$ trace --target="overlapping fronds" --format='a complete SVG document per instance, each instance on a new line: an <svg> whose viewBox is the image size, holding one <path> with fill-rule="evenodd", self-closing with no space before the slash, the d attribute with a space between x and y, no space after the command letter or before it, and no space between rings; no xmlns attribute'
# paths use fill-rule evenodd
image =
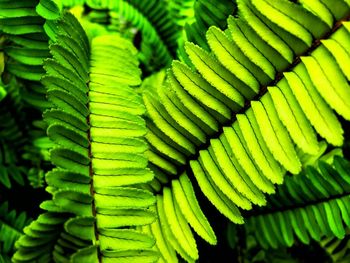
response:
<svg viewBox="0 0 350 263"><path fill-rule="evenodd" d="M19 45L5 48L5 53L14 60L6 65L8 71L21 78L28 80L38 81L44 72L42 68L43 59L47 58L48 54L48 44L43 29L44 20L35 11L35 7L38 1L33 0L29 1L1 1L0 18L0 30L6 34L8 39Z"/></svg>
<svg viewBox="0 0 350 263"><path fill-rule="evenodd" d="M275 184L282 184L285 172L297 174L303 169L301 157L305 154L317 155L320 150L318 135L337 147L343 144L343 130L334 110L346 120L350 120L350 105L347 99L350 95L349 83L350 75L346 66L349 61L350 25L347 21L350 14L350 2L340 0L293 3L286 0L271 1L259 0L239 0L238 5L238 18L230 17L227 22L229 28L224 32L216 27L211 27L206 34L210 52L192 43L186 43L185 49L194 67L195 72L182 62L174 61L167 75L167 83L155 93L145 91L144 100L150 120L147 124L149 131L146 136L151 148L148 157L155 174L155 185L171 181L171 186L179 180L173 178L185 176L190 170L204 194L216 207L223 214L234 223L243 224L243 219L238 209L251 210L253 204L261 206L266 204L265 193L271 194L275 192ZM177 252L189 262L197 259L196 246L187 222L207 241L211 228L201 220L207 236L196 227L194 221L189 220L185 210L195 204L191 200L186 207L185 202L176 200L174 190L164 186L158 206L164 205L165 214L174 214L180 220L168 219L165 224L160 216L160 224L170 231L166 235ZM186 217L181 224L181 216ZM173 240L181 240L176 245Z"/></svg>
<svg viewBox="0 0 350 263"><path fill-rule="evenodd" d="M227 26L227 17L233 14L236 6L235 1L227 0L221 1L211 1L199 0L194 2L194 11L195 21L192 23L188 23L185 27L186 34L187 40L199 45L203 48L209 49L206 39L206 32L210 26L216 26L223 29Z"/></svg>
<svg viewBox="0 0 350 263"><path fill-rule="evenodd" d="M59 238L61 232L63 232L63 225L67 220L69 218L69 214L45 212L38 217L35 221L31 222L28 226L23 229L24 235L23 234L15 244L16 252L12 258L12 262L31 262L35 261L40 262L52 262L54 257L55 253L54 249Z"/></svg>
<svg viewBox="0 0 350 263"><path fill-rule="evenodd" d="M328 260L329 258L327 254L323 249L316 245L316 241L313 245L308 246L301 244L296 244L293 249L286 247L282 247L278 249L268 248L270 249L263 249L259 244L255 237L246 233L240 235L239 231L234 231L235 228L237 230L237 225L232 225L233 227L229 230L227 234L231 237L235 239L240 239L242 236L245 240L241 241L239 246L237 242L230 252L238 251L236 250L240 249L240 257L242 263L288 263L311 262L329 262ZM318 260L322 258L322 261Z"/></svg>
<svg viewBox="0 0 350 263"><path fill-rule="evenodd" d="M326 237L322 238L319 244L324 248L331 258L333 263L346 263L350 261L350 240L349 229L347 229L345 237L343 239L339 239L335 237Z"/></svg>
<svg viewBox="0 0 350 263"><path fill-rule="evenodd" d="M93 10L88 14L91 21L99 23L100 22L106 23L110 22L115 29L116 24L126 21L132 24L134 28L140 31L142 35L142 44L139 55L141 60L149 71L169 65L177 49L177 40L179 33L179 29L168 11L166 2L157 0L146 1L128 0L107 1L93 0L63 1L65 0L41 0L39 4L36 6L36 10L43 18L51 20L57 19L64 7L72 7L86 4ZM51 26L47 25L47 30Z"/></svg>
<svg viewBox="0 0 350 263"><path fill-rule="evenodd" d="M0 102L0 184L4 185L7 188L11 188L13 180L20 185L24 185L26 174L26 169L20 162L20 150L27 141L25 135L27 127L24 122L25 116L23 113L23 102L20 97L19 93L19 89L15 80L12 77L8 84L4 85L4 87L6 94Z"/></svg>
<svg viewBox="0 0 350 263"><path fill-rule="evenodd" d="M24 185L27 174L27 169L23 166L19 164L18 156L14 149L9 146L4 140L0 140L0 183L7 188L11 188L13 181L20 185Z"/></svg>
<svg viewBox="0 0 350 263"><path fill-rule="evenodd" d="M34 121L28 132L28 142L23 148L23 153L21 154L21 158L26 161L31 163L31 167L27 172L27 178L30 184L34 188L41 188L45 186L44 179L44 173L52 169L52 165L50 162L49 152L54 146L53 142L48 138L46 134L47 124L42 121Z"/></svg>
<svg viewBox="0 0 350 263"><path fill-rule="evenodd" d="M16 241L23 233L23 228L30 223L31 219L27 216L25 212L18 213L14 210L10 210L7 202L0 204L0 260L2 256L5 262L10 262L5 260L5 258L9 258L13 253L15 249L14 245Z"/></svg>
<svg viewBox="0 0 350 263"><path fill-rule="evenodd" d="M37 18L35 11L36 1L19 1L15 3L12 1L2 1L0 11L1 28L4 31L1 46L4 52L4 65L2 79L3 86L6 91L6 95L0 103L0 136L2 141L1 150L1 181L7 187L11 187L11 182L8 177L13 177L19 184L23 185L26 177L34 187L42 186L42 182L43 176L32 177L35 175L42 175L41 168L37 165L42 159L41 154L37 155L37 160L34 161L29 152L39 152L35 144L37 140L41 140L47 135L43 132L32 131L33 127L30 122L41 117L41 112L32 108L36 108L41 110L46 108L50 105L45 98L45 90L39 81L44 72L42 68L42 62L49 54L47 40L44 32L38 28L43 26L43 21ZM36 169L29 169L24 167L24 159L28 160L27 164L32 164L36 166ZM30 75L36 71L38 75ZM33 17L33 21L29 20Z"/></svg>
<svg viewBox="0 0 350 263"><path fill-rule="evenodd" d="M151 71L157 69L170 65L172 59L175 55L177 48L177 40L180 33L179 28L170 14L167 7L168 4L164 1L155 0L149 1L126 0L110 1L88 0L90 1L73 1L51 0L41 0L36 7L37 13L42 17L49 20L57 19L64 7L71 7L85 3L93 10L89 14L89 18L95 22L111 23L112 27L107 27L110 29L119 29L118 24L126 21L131 24L134 28L140 31L142 36L139 56L147 71ZM49 23L46 27L47 33L51 26Z"/></svg>
<svg viewBox="0 0 350 263"><path fill-rule="evenodd" d="M164 2L152 0L153 1L126 1L122 0L114 1L87 0L87 4L94 9L106 9L110 10L112 16L119 16L128 21L142 33L142 45L140 49L140 60L147 66L146 70L150 71L161 68L165 66L169 66L171 62L176 49L176 42L172 41L178 36L177 26L170 17Z"/></svg>
<svg viewBox="0 0 350 263"><path fill-rule="evenodd" d="M194 6L195 0L169 0L168 3L168 8L171 16L175 22L175 23L181 27L182 27L186 24L193 24L191 23L195 21L194 12L195 14Z"/></svg>
<svg viewBox="0 0 350 263"><path fill-rule="evenodd" d="M188 64L191 64L190 60L189 60L184 47L184 43L187 41L190 41L198 45L207 50L210 50L206 40L206 32L210 26L215 26L221 29L225 29L227 26L227 17L233 14L235 10L236 6L235 0L217 0L213 1L199 0L192 3L194 4L193 8L194 18L193 22L189 22L184 25L184 29L183 31L182 38L179 38L178 49L177 53L180 60L184 61Z"/></svg>
<svg viewBox="0 0 350 263"><path fill-rule="evenodd" d="M159 256L151 249L155 241L149 236L136 230L135 227L150 224L156 219L149 207L156 201L152 193L137 186L152 180L153 174L147 167L147 160L144 155L147 145L142 138L146 131L145 123L140 116L144 111L142 100L132 88L140 84L140 72L136 58L136 51L131 43L115 35L107 35L94 38L90 44L84 31L73 15L67 13L57 23L55 39L49 48L53 58L45 60L46 75L41 79L47 89L47 96L54 106L43 114L48 125L47 134L56 145L51 151L51 161L56 167L46 175L47 191L53 195L52 200L43 202L40 207L48 211L36 220L24 231L26 235L17 242L18 249L13 258L13 262L32 262L37 260L47 262L53 259L57 262L114 262L120 260L124 262L133 262L137 259L147 262L155 262ZM62 225L65 231L59 230Z"/></svg>
<svg viewBox="0 0 350 263"><path fill-rule="evenodd" d="M49 106L45 98L45 91L43 87L39 82L44 72L42 65L44 59L49 56L48 45L48 40L43 27L45 20L34 10L39 1L35 0L24 0L14 1L2 0L0 3L0 31L3 32L7 42L4 46L5 55L9 58L8 59L4 69L17 77L25 81L26 85L20 89L23 99L31 105L42 110Z"/></svg>
<svg viewBox="0 0 350 263"><path fill-rule="evenodd" d="M311 238L319 242L323 236L334 237L341 239L345 237L346 229L350 223L349 211L350 185L350 163L345 159L335 155L332 165L320 161L316 167L309 166L301 173L297 175L287 177L284 184L277 188L276 194L268 197L268 206L261 210L261 215L252 216L248 218L245 226L251 231L254 231L256 237L263 248L271 247L276 248L282 246L292 246L296 237L305 244L309 244Z"/></svg>
<svg viewBox="0 0 350 263"><path fill-rule="evenodd" d="M27 179L33 187L43 187L43 172L42 167L43 163L44 151L40 151L46 136L44 130L34 130L32 126L28 122L32 116L29 117L28 108L20 92L22 87L18 81L12 76L9 82L4 87L6 91L6 95L0 102L0 183L7 188L12 188L12 181L23 186ZM31 168L25 167L29 164L35 166Z"/></svg>
<svg viewBox="0 0 350 263"><path fill-rule="evenodd" d="M171 17L167 7L169 5L166 1L154 0L145 1L133 0L126 0L143 14L145 15L150 22L156 29L161 38L162 39L172 55L173 56L175 55L177 47L177 40L179 33L179 28Z"/></svg>
<svg viewBox="0 0 350 263"><path fill-rule="evenodd" d="M14 78L11 78L8 84L4 84L4 88L6 92L6 94L0 102L0 138L7 143L9 143L17 148L24 144L26 140L25 136L23 134L27 124L24 123L25 116L23 113L24 106L21 98L19 89L18 84Z"/></svg>
<svg viewBox="0 0 350 263"><path fill-rule="evenodd" d="M259 243L266 251L284 246L291 247L297 239L306 245L315 240L328 250L334 260L347 260L346 234L349 223L350 163L341 157L332 158L338 149L322 157L326 148L344 147L344 123L350 119L350 70L350 0L344 0L243 0L187 1L169 0L0 0L0 185L10 189L14 181L22 185L27 178L33 187L45 187L52 199L41 204L44 213L23 230L24 235L19 238L23 215L17 217L4 205L0 207L0 217L5 215L18 224L17 231L0 228L0 260L8 263L15 239L17 251L12 258L13 262L182 262L178 255L187 262L197 262L199 255L194 232L211 245L217 244L217 238L197 199L195 190L199 189L218 210L234 224L243 224L246 217L248 234L256 235ZM141 69L144 77L162 69L141 84ZM176 54L180 61L171 61ZM43 111L44 121L39 120Z"/></svg>

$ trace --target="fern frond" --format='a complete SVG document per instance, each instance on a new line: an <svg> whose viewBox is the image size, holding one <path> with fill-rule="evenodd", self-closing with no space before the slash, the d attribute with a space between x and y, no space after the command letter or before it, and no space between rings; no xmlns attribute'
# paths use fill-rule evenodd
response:
<svg viewBox="0 0 350 263"><path fill-rule="evenodd" d="M20 95L20 91L18 86L18 82L13 78L4 86L6 91L6 95L0 102L0 138L7 143L11 144L17 148L23 145L27 141L24 135L26 128L26 124L24 124L25 116L23 113L24 108L24 104Z"/></svg>
<svg viewBox="0 0 350 263"><path fill-rule="evenodd" d="M195 1L193 0L169 0L168 3L168 8L171 16L176 23L181 27L182 27L186 24L193 24L191 23L195 21L194 12L195 14L194 5Z"/></svg>
<svg viewBox="0 0 350 263"><path fill-rule="evenodd" d="M127 1L145 15L150 22L156 29L162 39L174 58L176 52L177 46L177 40L179 36L179 29L170 15L167 8L168 3L164 1L155 0L145 1L131 0Z"/></svg>
<svg viewBox="0 0 350 263"><path fill-rule="evenodd" d="M345 63L349 62L348 45L350 39L349 22L350 4L342 0L317 2L317 6L328 11L327 17L332 19L325 21L324 14L305 5L282 0L269 2L264 0L239 0L238 5L239 18L229 17L226 33L215 27L211 27L206 34L210 52L192 43L185 43L186 51L196 71L181 62L175 61L168 73L168 82L154 94L147 92L143 95L149 118L147 139L151 147L149 158L156 180L153 185L175 180L185 172L193 174L203 192L219 211L235 223L244 223L238 208L250 210L253 204L261 206L266 204L265 193L275 193L275 184L282 184L285 172L297 174L302 170L301 156L305 153L317 156L320 148L316 133L337 147L343 144L343 130L334 110L346 120L350 120L350 105L345 98L349 97L349 76ZM196 249L189 235L186 239L190 242L175 250L186 259L196 260ZM179 226L186 233L188 224L177 223L167 218L171 234L177 237ZM162 201L176 211L177 205L184 214L181 204Z"/></svg>
<svg viewBox="0 0 350 263"><path fill-rule="evenodd" d="M339 239L335 237L325 237L321 239L320 244L325 250L329 255L334 263L345 263L349 261L350 259L350 255L349 250L350 242L349 238L350 238L349 234L349 230L347 229L345 237L343 239Z"/></svg>
<svg viewBox="0 0 350 263"><path fill-rule="evenodd" d="M311 238L320 242L323 236L331 237L344 238L346 231L346 227L350 225L349 209L348 205L349 201L350 177L349 171L350 163L345 159L335 155L332 166L322 161L318 162L317 169L311 166L307 167L305 172L292 177L288 176L283 185L278 187L276 195L272 195L268 197L268 207L265 209L261 209L261 215L253 216L247 219L246 228L253 231L262 247L266 248L271 247L276 248L282 246L293 246L295 236L304 244L309 244Z"/></svg>
<svg viewBox="0 0 350 263"><path fill-rule="evenodd" d="M81 1L76 3L67 1L57 0L41 0L36 9L37 13L44 18L50 20L56 19L60 14L64 7L71 7L77 4L85 3L95 10L94 14L100 10L108 10L112 20L112 25L114 20L125 20L129 22L142 33L141 61L151 68L147 70L157 69L168 65L169 66L177 48L178 28L170 16L167 10L165 2L156 0L148 1L125 1L121 0L115 1ZM45 26L48 35L51 26L47 22Z"/></svg>
<svg viewBox="0 0 350 263"><path fill-rule="evenodd" d="M210 26L215 26L223 29L227 27L227 16L234 14L236 7L236 1L226 0L213 1L197 0L193 4L194 21L185 24L182 38L179 39L177 54L180 59L188 64L192 64L191 63L185 50L184 45L185 41L190 41L198 45L207 50L210 50L206 40L206 32Z"/></svg>
<svg viewBox="0 0 350 263"><path fill-rule="evenodd" d="M59 236L49 236L50 242L46 242L45 233L35 232L36 220L28 229L24 238L18 241L18 250L13 258L14 262L31 262L44 258L52 258L58 262L70 260L74 262L113 262L122 259L126 262L134 262L137 257L149 262L155 262L159 256L151 249L155 240L139 231L134 231L135 227L150 224L156 219L150 208L156 201L152 193L142 189L139 185L152 180L153 174L147 167L147 160L144 155L147 145L142 138L147 130L141 116L144 112L141 98L132 88L140 84L140 72L136 58L136 50L131 43L116 35L108 35L95 37L90 44L82 27L73 15L66 13L57 23L50 48L53 58L45 60L46 75L41 79L47 89L47 95L54 107L44 112L44 119L48 123L47 134L55 144L50 156L51 162L57 167L46 174L47 190L53 196L52 200L43 202L40 207L53 215L50 222L61 214L59 222L64 226L64 231L56 232ZM37 223L40 227L45 222L40 222L40 216ZM37 248L44 245L42 254ZM107 57L112 62L106 63Z"/></svg>
<svg viewBox="0 0 350 263"><path fill-rule="evenodd" d="M4 52L8 59L5 66L5 70L17 77L23 82L25 87L21 87L21 94L24 100L30 105L42 110L49 106L45 97L45 92L44 88L39 82L45 71L42 66L43 60L49 57L48 43L48 39L44 31L44 25L45 21L35 10L38 0L25 1L21 0L19 1L1 1L0 14L0 29L4 34L6 40L4 47Z"/></svg>
<svg viewBox="0 0 350 263"><path fill-rule="evenodd" d="M25 124L26 116L23 112L24 110L24 105L19 93L18 82L13 78L11 78L8 84L4 85L6 92L6 96L0 102L0 170L0 183L7 188L12 188L12 181L14 181L21 185L24 185L27 170L21 162L21 151L25 144L28 143L26 136L28 126Z"/></svg>
<svg viewBox="0 0 350 263"><path fill-rule="evenodd" d="M34 0L28 1L8 1L1 1L1 17L0 30L7 34L9 39L20 46L12 46L5 49L6 54L14 60L7 62L6 68L9 72L20 78L32 81L39 81L44 72L42 65L43 59L47 58L48 54L48 48L47 39L44 34L43 25L45 21L35 12L35 7L38 2Z"/></svg>
<svg viewBox="0 0 350 263"><path fill-rule="evenodd" d="M90 0L86 2L91 8L98 9L108 9L112 12L111 16L119 16L128 21L142 33L142 44L140 55L140 59L145 65L151 67L147 70L159 69L165 66L169 66L173 58L172 53L175 49L173 39L177 37L177 33L176 26L166 12L166 8L161 1L125 1L121 0L115 1L98 1ZM169 31L167 30L170 28L174 28ZM165 14L162 17L161 14Z"/></svg>
<svg viewBox="0 0 350 263"><path fill-rule="evenodd" d="M55 213L46 212L42 214L33 222L23 229L24 234L18 240L15 245L16 251L12 258L12 262L33 262L33 260L41 262L52 262L52 252L61 232L63 231L63 226L64 222L66 222L70 215L69 214Z"/></svg>
<svg viewBox="0 0 350 263"><path fill-rule="evenodd" d="M45 186L44 178L44 174L48 171L52 169L49 156L49 152L54 146L53 142L46 136L47 125L44 125L40 122L34 122L28 134L29 138L28 142L23 148L22 159L27 161L31 163L30 168L27 173L27 178L30 184L34 188L41 188Z"/></svg>
<svg viewBox="0 0 350 263"><path fill-rule="evenodd" d="M30 223L31 219L27 216L25 212L21 212L19 215L15 210L10 210L7 202L0 204L0 254L11 256L14 251L14 245L16 241L19 237L23 235L23 228Z"/></svg>
<svg viewBox="0 0 350 263"><path fill-rule="evenodd" d="M216 26L223 29L227 26L227 17L232 14L233 14L236 7L235 1L208 1L200 0L195 2L194 6L195 22L191 24L187 24L185 27L186 32L187 40L197 44L204 48L210 48L207 46L205 34L210 26Z"/></svg>
<svg viewBox="0 0 350 263"><path fill-rule="evenodd" d="M0 182L7 188L11 188L13 180L20 185L24 185L27 178L33 187L43 187L43 169L45 165L45 150L42 149L44 138L46 135L44 130L34 130L34 127L29 123L32 119L39 118L40 114L35 114L30 107L28 107L21 91L22 87L21 83L12 76L9 82L5 87L7 93L5 97L0 103L0 135L1 139L0 152ZM37 168L31 168L33 164Z"/></svg>
<svg viewBox="0 0 350 263"><path fill-rule="evenodd" d="M16 152L7 144L4 141L0 140L1 144L0 145L0 183L6 187L6 188L10 188L12 187L12 183L14 180L17 184L21 185L24 185L26 176L27 176L27 169L23 166L19 164L19 159Z"/></svg>

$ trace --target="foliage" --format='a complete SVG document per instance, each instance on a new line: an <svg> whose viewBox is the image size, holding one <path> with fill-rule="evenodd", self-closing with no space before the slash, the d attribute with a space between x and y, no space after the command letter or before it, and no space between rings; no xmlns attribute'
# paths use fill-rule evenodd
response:
<svg viewBox="0 0 350 263"><path fill-rule="evenodd" d="M202 262L213 248L205 244L231 247L231 257L240 262L302 262L302 251L306 251L304 259L317 250L324 262L346 262L348 255L350 168L348 124L350 117L350 70L350 0L274 0L214 0L148 0L0 0L0 203L0 262L55 262ZM23 186L38 194L36 200L43 212L24 205L16 208L26 196L11 197ZM216 224L229 225L225 242ZM18 211L26 210L19 214L8 209L8 203ZM27 214L34 218L30 225ZM43 198L44 189L49 197Z"/></svg>
<svg viewBox="0 0 350 263"><path fill-rule="evenodd" d="M16 241L23 233L23 228L28 225L31 220L32 219L28 218L25 212L21 212L19 215L15 210L10 210L7 202L0 204L0 258L5 262L10 262L9 258L10 258L15 249L14 245Z"/></svg>
<svg viewBox="0 0 350 263"><path fill-rule="evenodd" d="M260 215L258 210L257 215L251 216L247 221L246 228L250 231L254 231L255 235L262 247L266 248L270 247L277 248L281 246L288 247L294 245L294 235L304 244L310 244L310 238L320 242L322 237L337 237L339 240L344 238L349 222L348 209L349 187L349 167L350 163L337 155L332 164L328 164L322 161L317 162L316 167L308 166L303 173L293 177L287 177L285 183L277 188L277 193L268 197L269 201L269 205L261 211Z"/></svg>

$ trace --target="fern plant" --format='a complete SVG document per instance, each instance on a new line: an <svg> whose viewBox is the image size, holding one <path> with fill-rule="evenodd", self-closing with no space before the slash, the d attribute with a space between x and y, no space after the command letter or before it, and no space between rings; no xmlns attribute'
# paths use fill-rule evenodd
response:
<svg viewBox="0 0 350 263"><path fill-rule="evenodd" d="M206 217L208 211L203 195L231 224L244 225L243 231L229 233L232 242L234 234L256 237L260 251L289 247L300 241L309 245L311 240L332 257L334 253L329 240L344 240L350 223L347 201L349 186L346 122L350 119L349 63L350 59L350 2L346 0L291 1L287 0L188 1L86 0L24 0L18 1L0 0L0 91L1 129L0 164L12 165L13 181L7 170L0 165L0 182L11 191L16 191L17 183L39 189L44 187L51 200L40 200L42 212L27 226L23 216L18 217L17 234L4 233L0 259L11 257L14 262L196 262L205 251L199 251L197 235L212 246L221 239Z"/></svg>
<svg viewBox="0 0 350 263"><path fill-rule="evenodd" d="M339 239L332 237L328 238L326 237L321 240L320 243L325 249L325 251L329 254L333 261L333 262L337 262L341 263L346 262L349 260L349 250L348 252L349 245L349 241L348 232L347 230L347 234L343 239Z"/></svg>
<svg viewBox="0 0 350 263"><path fill-rule="evenodd" d="M284 185L278 187L276 195L269 196L269 204L274 207L272 211L267 208L262 210L260 215L255 215L248 218L246 226L248 230L254 230L257 238L262 247L271 247L276 248L280 246L292 246L294 242L294 236L297 236L300 241L306 244L310 243L310 238L320 242L322 237L336 237L339 239L344 239L346 233L346 229L349 223L348 210L348 172L349 162L337 155L331 165L319 160L317 167L310 166L305 169L305 172L293 177L287 177Z"/></svg>
<svg viewBox="0 0 350 263"><path fill-rule="evenodd" d="M144 100L150 120L147 138L152 147L149 159L153 166L156 178L160 182L167 178L172 181L172 190L175 204L167 201L171 189L164 187L162 196L164 207L173 206L174 212L178 208L187 220L182 221L171 216L159 219L170 232L168 238L177 251L188 261L195 260L198 256L194 240L186 222L194 228L196 232L211 243L215 243L215 239L208 239L211 229L204 218L201 225L190 219L191 203L176 199L174 187L176 180L170 176L184 176L190 172L194 175L202 191L219 210L234 223L244 223L238 207L249 211L253 204L261 206L267 204L263 193L275 193L274 184L281 184L286 170L297 175L301 170L302 164L300 158L302 154L316 154L320 146L315 132L337 147L343 144L343 130L332 108L345 119L349 119L349 106L344 98L349 97L348 80L344 58L349 56L343 43L349 42L349 33L346 21L350 5L342 1L320 3L311 7L283 1L238 1L238 18L229 17L227 34L214 26L207 31L207 38L211 53L191 43L184 45L196 72L183 63L175 61L168 73L168 82L154 94L145 91ZM181 228L189 235L187 245L182 236L174 240ZM205 235L198 225L206 229ZM318 9L328 11L323 14Z"/></svg>
<svg viewBox="0 0 350 263"><path fill-rule="evenodd" d="M14 250L14 245L17 239L23 234L22 229L27 225L28 225L31 220L32 219L28 218L25 212L21 212L19 215L15 210L9 210L9 206L7 202L0 205L1 218L0 219L0 262L11 262L10 258Z"/></svg>
<svg viewBox="0 0 350 263"><path fill-rule="evenodd" d="M74 215L66 215L64 226L66 236L61 235L55 249L54 259L59 262L68 256L75 262L95 262L99 259L107 262L126 257L131 259L135 257L154 258L156 254L146 249L153 245L152 238L132 229L132 227L154 222L154 213L148 209L155 200L150 192L134 185L145 183L152 179L152 173L146 169L147 160L143 155L146 145L140 137L145 133L144 123L139 116L143 111L140 99L131 87L140 82L134 48L128 42L117 36L100 36L93 39L90 47L86 34L77 21L72 15L66 14L57 23L54 42L49 46L53 58L45 61L44 66L46 73L42 80L46 87L49 100L53 103L54 107L44 112L44 118L48 124L47 134L56 145L51 152L51 161L57 167L46 174L47 190L53 195L52 200L43 202L40 207L52 213L70 213ZM18 241L19 248L14 257L14 261L32 261L44 256L35 254L31 255L32 250L37 250L35 243L31 251L25 241L28 237L40 239L35 233L36 220L25 231L26 235ZM110 55L115 63L107 64L103 61ZM59 240L70 240L71 244L66 244ZM124 229L129 225L131 229Z"/></svg>

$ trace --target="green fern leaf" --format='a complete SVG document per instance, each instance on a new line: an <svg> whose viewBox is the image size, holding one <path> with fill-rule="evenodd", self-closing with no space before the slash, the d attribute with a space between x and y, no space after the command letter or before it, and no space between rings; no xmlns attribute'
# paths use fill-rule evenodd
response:
<svg viewBox="0 0 350 263"><path fill-rule="evenodd" d="M335 155L332 166L323 161L319 161L316 165L316 169L312 166L307 167L304 172L294 177L287 177L284 185L278 187L276 195L272 195L268 197L269 206L265 209L261 209L261 215L255 215L248 218L246 227L249 231L253 230L260 244L265 248L271 247L276 248L282 246L291 246L294 242L295 236L305 244L309 244L311 238L320 241L323 236L332 237L334 236L340 239L344 238L346 231L345 227L349 225L350 221L348 205L349 178L348 168L350 164L347 160Z"/></svg>
<svg viewBox="0 0 350 263"><path fill-rule="evenodd" d="M14 245L16 241L19 237L23 235L23 228L30 223L31 219L27 216L25 212L21 212L19 215L15 210L10 210L7 202L1 204L0 209L0 253L5 256L11 256L14 251Z"/></svg>
<svg viewBox="0 0 350 263"><path fill-rule="evenodd" d="M145 112L141 99L132 88L140 84L138 64L135 58L136 50L129 42L115 35L95 37L90 44L83 29L73 15L67 13L57 23L56 35L49 49L54 58L45 60L44 66L46 73L42 80L47 89L47 95L55 107L45 112L44 117L48 124L47 134L56 145L50 152L50 160L56 167L46 175L48 186L47 191L53 195L52 200L43 202L41 208L47 210L47 223L39 219L29 226L24 237L18 241L18 250L12 259L16 262L23 261L43 260L49 257L58 262L69 260L76 262L112 262L119 259L125 262L134 262L138 257L153 263L158 257L157 253L151 249L155 242L152 238L134 229L135 227L150 224L155 220L155 215L149 208L156 202L151 192L141 189L141 184L146 183L153 178L152 172L146 168L148 162L144 155L147 146L142 137L146 132L144 120L139 116ZM39 233L35 230L46 224L61 225L64 229L53 234L51 228ZM47 242L45 250L37 253L38 247ZM105 64L106 57L113 58L112 63ZM77 45L68 45L75 41Z"/></svg>
<svg viewBox="0 0 350 263"><path fill-rule="evenodd" d="M349 238L348 229L346 235L343 239L339 239L335 237L324 237L320 242L320 244L325 250L329 255L334 263L344 263L348 261L350 257L349 256Z"/></svg>
<svg viewBox="0 0 350 263"><path fill-rule="evenodd" d="M193 15L192 20L188 19L189 20L184 26L182 37L178 39L178 48L177 53L178 57L181 61L185 61L189 65L191 65L191 61L185 51L184 45L185 41L190 41L201 46L201 47L209 51L209 47L206 38L205 34L210 26L215 26L224 29L227 25L227 17L235 12L236 8L236 1L207 1L200 0L192 2L193 7L192 8ZM172 0L169 4L169 8L172 8ZM181 1L183 6L186 1ZM182 14L181 13L181 9L177 10Z"/></svg>
<svg viewBox="0 0 350 263"><path fill-rule="evenodd" d="M334 111L345 119L349 118L349 105L345 98L349 97L348 77L344 62L349 60L347 50L350 34L348 22L350 7L348 2L341 0L334 1L334 7L330 7L330 1L317 1L313 4L297 3L281 0L270 3L264 0L239 0L238 5L238 18L230 17L227 21L228 29L224 32L214 27L208 30L207 37L211 53L192 43L186 43L185 47L195 71L182 62L174 61L166 83L155 92L146 91L143 96L149 117L147 125L151 134L146 137L151 146L150 161L155 174L154 190L159 189L156 185L162 184L161 177L176 182L175 176L180 177L185 171L193 174L204 194L224 215L236 223L244 223L238 207L249 211L254 204L261 206L266 203L264 193L274 193L274 184L282 184L285 172L296 174L302 171L304 154L317 156L322 147L316 136L316 132L329 143L338 146L344 144L343 130ZM190 246L181 245L182 238L172 226L172 220L166 217L159 221L166 220L170 228L163 234L170 239L174 237L181 243L173 245L174 249L187 260L197 260ZM175 198L175 203L163 201L164 210L180 207L183 212L187 209L180 206ZM334 227L333 231L339 235L344 232L336 228L339 218L330 218ZM291 218L295 227L301 218ZM189 220L189 224L195 229L195 221ZM333 208L327 206L328 212ZM304 237L301 231L298 236ZM187 222L181 227L186 228Z"/></svg>
<svg viewBox="0 0 350 263"><path fill-rule="evenodd" d="M178 26L183 27L186 23L190 24L195 21L194 15L195 11L194 10L194 5L195 1L191 0L179 1L181 0L170 0L168 4L168 8L171 16Z"/></svg>
<svg viewBox="0 0 350 263"><path fill-rule="evenodd" d="M11 73L25 83L25 87L21 87L21 92L24 101L40 110L43 110L50 106L45 97L45 89L39 82L45 72L42 66L44 60L49 56L48 45L48 39L44 31L44 24L45 20L36 13L35 8L37 4L36 0L30 1L1 1L1 9L0 28L3 32L7 40L4 46L4 52L8 59L5 66L5 70Z"/></svg>
<svg viewBox="0 0 350 263"><path fill-rule="evenodd" d="M177 26L170 17L167 11L165 3L161 1L151 0L153 1L126 1L122 0L118 1L99 1L89 0L86 4L95 9L107 9L111 11L111 16L120 17L128 21L135 27L139 29L142 34L142 43L140 56L140 60L148 67L147 71L156 70L165 66L169 66L175 53L177 43L173 40L176 40L178 33Z"/></svg>

